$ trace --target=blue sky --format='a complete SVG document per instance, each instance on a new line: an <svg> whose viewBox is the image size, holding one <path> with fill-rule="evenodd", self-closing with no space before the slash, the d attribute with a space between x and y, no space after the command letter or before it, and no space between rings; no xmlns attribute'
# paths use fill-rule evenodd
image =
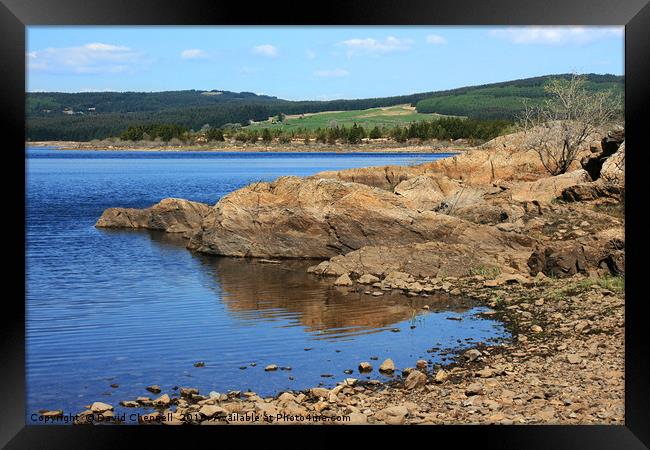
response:
<svg viewBox="0 0 650 450"><path fill-rule="evenodd" d="M445 89L549 74L571 72L624 74L624 40L622 27L459 27L452 26L354 27L54 27L31 26L27 30L27 90L73 92L96 91L159 91L184 89L246 91L271 95L291 100L377 97Z"/></svg>

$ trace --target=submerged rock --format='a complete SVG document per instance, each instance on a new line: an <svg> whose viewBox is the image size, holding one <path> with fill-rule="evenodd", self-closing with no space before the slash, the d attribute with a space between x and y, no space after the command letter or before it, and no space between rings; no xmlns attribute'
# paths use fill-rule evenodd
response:
<svg viewBox="0 0 650 450"><path fill-rule="evenodd" d="M367 362L361 362L358 368L360 373L370 372L374 369L373 368L371 364Z"/></svg>
<svg viewBox="0 0 650 450"><path fill-rule="evenodd" d="M187 237L199 229L203 220L213 208L205 204L176 198L167 198L162 200L157 204L145 209L123 208L107 208L94 226L101 228L138 228L164 231L170 233L182 233Z"/></svg>
<svg viewBox="0 0 650 450"><path fill-rule="evenodd" d="M394 372L395 370L395 365L392 359L388 358L380 365L379 370L380 372L389 373L389 374Z"/></svg>

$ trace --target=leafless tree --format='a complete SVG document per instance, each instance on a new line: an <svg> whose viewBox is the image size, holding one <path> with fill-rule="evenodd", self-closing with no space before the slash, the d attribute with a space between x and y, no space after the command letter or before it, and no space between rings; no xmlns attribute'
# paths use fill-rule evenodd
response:
<svg viewBox="0 0 650 450"><path fill-rule="evenodd" d="M524 111L520 117L520 124L525 133L524 146L537 152L544 167L552 176L565 173L576 158L581 147L585 142L605 126L612 123L621 111L621 99L610 90L592 91L586 89L587 78L574 73L570 79L553 79L543 88L550 96L539 104L533 105L526 103Z"/></svg>

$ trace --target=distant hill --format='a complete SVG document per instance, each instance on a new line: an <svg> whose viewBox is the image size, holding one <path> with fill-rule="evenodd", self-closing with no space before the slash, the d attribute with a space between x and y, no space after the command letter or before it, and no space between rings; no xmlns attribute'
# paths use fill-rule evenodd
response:
<svg viewBox="0 0 650 450"><path fill-rule="evenodd" d="M563 75L538 77L479 86L470 87L438 92L416 103L418 113L430 113L434 112L439 114L467 116L478 119L494 119L511 118L521 111L524 101L533 104L541 102L546 96L544 85L552 78L567 77L571 75ZM623 96L624 92L624 76L589 74L587 78L587 89L595 91L604 90L611 90Z"/></svg>
<svg viewBox="0 0 650 450"><path fill-rule="evenodd" d="M32 140L72 140L85 141L119 135L130 126L157 123L182 125L197 130L206 124L216 128L231 123L240 123L246 125L251 121L262 122L278 114L296 115L332 111L353 111L388 107L407 104L418 108L412 112L413 117L427 118L429 114L455 115L476 118L512 118L521 108L523 98L539 99L544 95L542 87L549 78L571 76L566 74L531 78L443 91L418 93L400 96L345 100L317 101L288 101L276 97L244 92L188 90L146 93L142 92L107 92L63 93L47 92L27 93L27 139ZM623 92L624 80L622 76L587 74L592 89L612 89Z"/></svg>

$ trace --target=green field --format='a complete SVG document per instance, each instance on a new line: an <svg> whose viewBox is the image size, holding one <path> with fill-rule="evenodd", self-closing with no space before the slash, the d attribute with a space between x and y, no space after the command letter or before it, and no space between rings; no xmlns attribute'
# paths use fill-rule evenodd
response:
<svg viewBox="0 0 650 450"><path fill-rule="evenodd" d="M284 131L324 129L329 127L344 126L348 128L354 124L361 126L368 130L376 126L380 128L389 128L406 125L412 122L435 119L443 117L450 117L434 113L419 113L408 104L388 107L346 111L335 111L297 115L287 115L282 123L272 119L266 121L256 122L244 128L247 129L280 129Z"/></svg>

